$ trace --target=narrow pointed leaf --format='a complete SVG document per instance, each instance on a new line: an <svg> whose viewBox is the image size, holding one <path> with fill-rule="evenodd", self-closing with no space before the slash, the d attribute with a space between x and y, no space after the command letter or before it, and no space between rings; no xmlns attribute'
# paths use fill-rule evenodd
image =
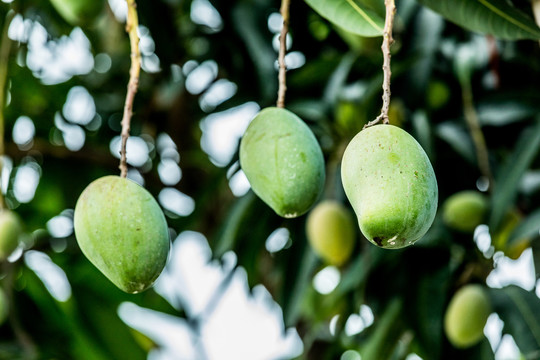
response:
<svg viewBox="0 0 540 360"><path fill-rule="evenodd" d="M422 4L430 8L449 20L467 29L482 33L490 34L498 38L509 40L526 39L540 39L540 29L531 17L514 7L504 0L417 0Z"/></svg>
<svg viewBox="0 0 540 360"><path fill-rule="evenodd" d="M307 4L322 16L334 24L349 32L362 36L373 37L382 35L384 24L384 19L368 7L358 0L305 0Z"/></svg>
<svg viewBox="0 0 540 360"><path fill-rule="evenodd" d="M533 353L540 348L540 299L533 293L513 285L500 289L490 289L490 296L494 310L499 316L504 323L503 333L512 335L521 352L527 357L527 353Z"/></svg>
<svg viewBox="0 0 540 360"><path fill-rule="evenodd" d="M506 162L506 164L501 168L495 181L495 185L492 198L492 211L490 215L489 224L490 228L496 229L514 200L516 195L520 179L536 156L540 147L540 117L537 117L535 124L529 128L524 130L519 139L514 152Z"/></svg>

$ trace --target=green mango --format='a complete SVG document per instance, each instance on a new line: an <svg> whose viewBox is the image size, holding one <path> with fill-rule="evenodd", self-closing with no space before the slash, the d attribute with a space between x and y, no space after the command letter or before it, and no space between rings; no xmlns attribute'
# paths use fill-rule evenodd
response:
<svg viewBox="0 0 540 360"><path fill-rule="evenodd" d="M306 124L298 117L286 109L272 107L264 109L257 114L248 127L241 141L240 148L240 164L255 193L280 216L290 218L299 216L307 212L319 197L323 189L325 178L324 158L320 147L314 135Z"/></svg>
<svg viewBox="0 0 540 360"><path fill-rule="evenodd" d="M105 2L102 0L50 0L51 3L56 10L69 24L74 26L83 25L89 25L94 22L97 16L103 11Z"/></svg>
<svg viewBox="0 0 540 360"><path fill-rule="evenodd" d="M19 244L19 240L22 233L22 225L20 220L18 216L12 211L8 210L4 210L0 212L0 260L4 260L17 248Z"/></svg>
<svg viewBox="0 0 540 360"><path fill-rule="evenodd" d="M469 284L459 289L452 298L447 307L444 319L444 330L449 341L457 348L466 348L474 345L482 339L484 327L491 312L491 307L489 299L482 286L477 284Z"/></svg>
<svg viewBox="0 0 540 360"><path fill-rule="evenodd" d="M310 212L307 218L306 227L306 232L309 243L313 250L317 254L327 263L331 265L339 266L345 263L350 257L354 248L355 232L354 218L349 210L344 206L336 201L326 200L316 205Z"/></svg>
<svg viewBox="0 0 540 360"><path fill-rule="evenodd" d="M415 139L405 131L393 125L376 125L363 130L352 139L344 152L341 171L344 190L356 213L360 229L365 237L374 244L380 247L394 249L401 248L412 244L423 236L430 227L436 214L438 198L438 187L432 166L425 152Z"/></svg>
<svg viewBox="0 0 540 360"><path fill-rule="evenodd" d="M112 282L119 288L128 293L138 293L150 287L161 273L167 261L170 245L167 223L161 208L149 192L131 180L115 176L105 176L94 181L83 191L77 202L74 215L74 228L77 241L84 255Z"/></svg>
<svg viewBox="0 0 540 360"><path fill-rule="evenodd" d="M473 233L475 229L478 225L482 224L487 213L488 209L488 200L485 195L476 191L466 190L454 194L447 198L443 205L443 222L449 227L456 230L467 233Z"/></svg>

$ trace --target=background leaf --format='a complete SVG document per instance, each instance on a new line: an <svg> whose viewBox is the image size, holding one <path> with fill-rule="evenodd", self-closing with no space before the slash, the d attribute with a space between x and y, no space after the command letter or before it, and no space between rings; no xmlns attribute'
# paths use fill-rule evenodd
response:
<svg viewBox="0 0 540 360"><path fill-rule="evenodd" d="M521 352L527 357L529 353L535 354L540 348L540 299L533 293L513 285L500 289L491 289L489 292L493 307L501 319L504 323L503 333L512 335Z"/></svg>
<svg viewBox="0 0 540 360"><path fill-rule="evenodd" d="M489 224L492 229L497 229L501 221L515 198L520 180L522 176L529 167L538 152L540 145L540 117L537 117L536 124L523 131L512 155L506 162L506 163L499 171L495 181L492 198L492 211L490 215Z"/></svg>
<svg viewBox="0 0 540 360"><path fill-rule="evenodd" d="M382 35L384 24L384 19L368 7L361 2L356 0L305 0L307 4L325 18L335 25L340 27L349 32L359 35L370 37Z"/></svg>
<svg viewBox="0 0 540 360"><path fill-rule="evenodd" d="M503 0L417 0L422 4L430 8L455 23L470 30L493 35L498 38L511 40L522 39L540 39L540 29L531 18L519 10L513 7L507 2Z"/></svg>

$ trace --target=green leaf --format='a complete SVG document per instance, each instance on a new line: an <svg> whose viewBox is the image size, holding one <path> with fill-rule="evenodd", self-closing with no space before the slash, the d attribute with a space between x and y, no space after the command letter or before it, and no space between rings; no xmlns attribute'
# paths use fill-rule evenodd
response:
<svg viewBox="0 0 540 360"><path fill-rule="evenodd" d="M397 341L403 330L401 319L403 308L403 301L399 298L393 298L388 304L380 318L376 320L373 334L369 338L365 345L361 348L362 359L371 360L388 359L394 350L397 344Z"/></svg>
<svg viewBox="0 0 540 360"><path fill-rule="evenodd" d="M384 28L384 19L368 7L358 0L305 0L307 4L322 16L331 22L347 31L358 35L370 37L381 36Z"/></svg>
<svg viewBox="0 0 540 360"><path fill-rule="evenodd" d="M501 289L491 289L489 292L494 311L496 312L504 323L503 333L512 335L517 345L526 358L528 353L533 353L540 348L540 299L533 293L516 286L512 285Z"/></svg>
<svg viewBox="0 0 540 360"><path fill-rule="evenodd" d="M529 16L509 4L509 2L502 0L417 0L422 4L430 8L449 20L469 30L493 35L498 38L510 40L525 39L540 39L540 29Z"/></svg>
<svg viewBox="0 0 540 360"><path fill-rule="evenodd" d="M519 182L522 176L529 167L538 152L540 145L540 117L537 117L536 124L523 131L518 141L513 154L507 159L506 163L500 170L496 178L492 199L492 210L490 215L489 224L490 228L497 229L503 217L514 200L517 193Z"/></svg>
<svg viewBox="0 0 540 360"><path fill-rule="evenodd" d="M450 274L449 268L447 266L422 274L418 281L418 284L414 298L411 304L414 310L415 329L419 342L423 345L423 349L427 358L439 358L442 340L443 318ZM437 298L432 295L434 292L438 293Z"/></svg>
<svg viewBox="0 0 540 360"><path fill-rule="evenodd" d="M532 245L531 246L533 256L533 260L535 271L535 278L538 279L540 278L540 241L533 241Z"/></svg>
<svg viewBox="0 0 540 360"><path fill-rule="evenodd" d="M459 125L453 121L448 121L438 124L435 131L438 136L445 141L459 154L470 163L475 163L475 153L474 146L471 139L470 135L464 127Z"/></svg>
<svg viewBox="0 0 540 360"><path fill-rule="evenodd" d="M540 209L537 209L526 217L523 221L521 221L517 227L511 233L508 241L507 246L519 240L538 236L540 228Z"/></svg>

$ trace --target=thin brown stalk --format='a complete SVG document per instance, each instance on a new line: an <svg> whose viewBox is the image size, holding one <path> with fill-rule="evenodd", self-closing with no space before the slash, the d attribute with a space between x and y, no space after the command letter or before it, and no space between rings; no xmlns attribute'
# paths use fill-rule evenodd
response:
<svg viewBox="0 0 540 360"><path fill-rule="evenodd" d="M474 106L474 103L472 91L470 83L462 83L462 99L464 116L475 147L478 166L483 176L488 179L489 183L488 189L492 189L494 181L489 162L489 156L484 135L481 128L477 112Z"/></svg>
<svg viewBox="0 0 540 360"><path fill-rule="evenodd" d="M279 84L277 104L277 107L281 108L285 108L285 94L287 89L286 84L286 68L285 59L286 51L287 35L289 27L289 23L290 15L289 17L290 0L282 0L280 12L283 20L283 24L280 35L280 43L278 59L279 71L278 76Z"/></svg>
<svg viewBox="0 0 540 360"><path fill-rule="evenodd" d="M128 8L126 27L126 31L129 35L131 51L131 61L130 76L127 88L127 94L125 102L123 117L121 123L122 127L121 136L121 158L120 163L121 177L127 177L127 167L126 148L130 130L130 124L133 111L133 106L134 98L138 88L139 78L141 63L141 57L139 47L139 37L137 32L138 26L138 19L137 8L135 0L126 0Z"/></svg>
<svg viewBox="0 0 540 360"><path fill-rule="evenodd" d="M377 124L382 121L383 124L389 124L388 114L391 96L390 84L391 82L391 54L390 47L394 41L392 34L394 20L396 9L394 0L385 0L386 13L383 34L383 42L381 47L383 54L383 85L382 83L383 93L382 97L383 103L380 115L375 119L364 126L364 129Z"/></svg>

